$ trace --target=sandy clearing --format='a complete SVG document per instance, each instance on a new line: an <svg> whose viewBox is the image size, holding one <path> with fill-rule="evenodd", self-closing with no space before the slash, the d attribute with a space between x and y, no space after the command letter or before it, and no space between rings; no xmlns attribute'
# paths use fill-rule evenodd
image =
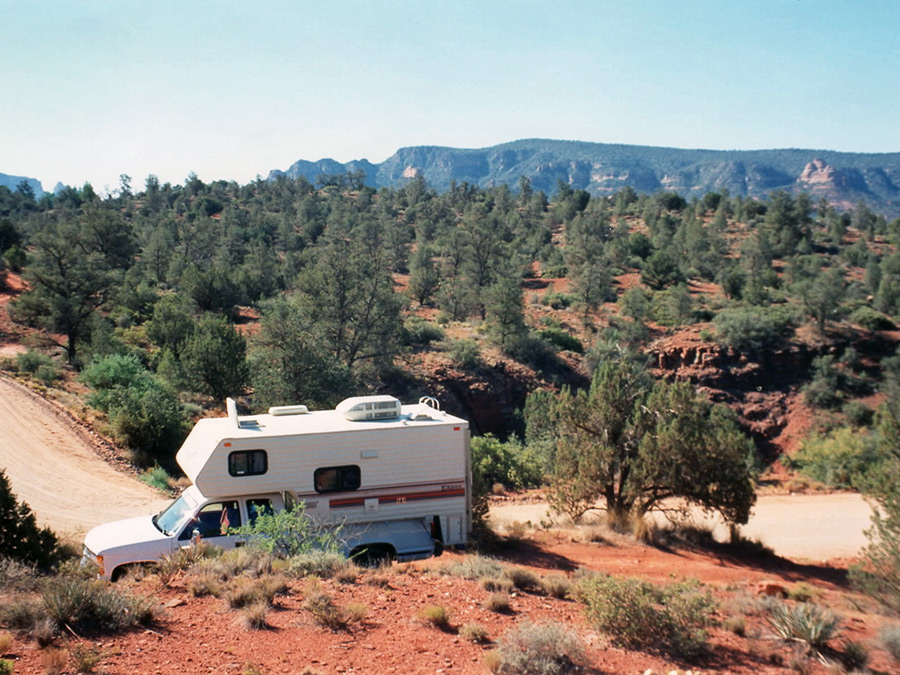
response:
<svg viewBox="0 0 900 675"><path fill-rule="evenodd" d="M742 535L751 539L757 539L771 547L778 555L798 561L823 561L838 558L853 558L867 542L864 532L870 525L871 507L860 495L853 493L831 493L827 494L760 495L748 523L741 528ZM513 521L530 522L537 526L543 521L553 520L548 512L546 503L494 504L490 510L491 523L502 531L505 524ZM724 541L727 537L727 528L719 521L703 518L701 514L695 514L695 521L714 525L717 538Z"/></svg>
<svg viewBox="0 0 900 675"><path fill-rule="evenodd" d="M130 476L115 470L97 455L86 433L65 413L18 383L0 377L0 469L4 468L18 498L29 504L42 526L49 526L60 535L77 543L92 526L111 520L156 512L168 501L157 492Z"/></svg>

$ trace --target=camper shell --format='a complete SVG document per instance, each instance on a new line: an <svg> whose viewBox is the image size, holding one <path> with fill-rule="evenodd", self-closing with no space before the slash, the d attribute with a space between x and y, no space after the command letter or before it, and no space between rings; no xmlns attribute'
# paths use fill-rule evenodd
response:
<svg viewBox="0 0 900 675"><path fill-rule="evenodd" d="M471 527L469 428L467 421L443 412L433 398L423 398L418 404L404 405L390 395L347 398L333 410L311 412L299 405L270 408L267 414L239 416L233 399L226 402L227 417L199 419L175 457L192 484L174 503L158 515L105 524L91 530L85 540L84 558L100 563L103 575L113 577L127 565L156 561L162 556L201 538L227 549L244 544L246 539L229 533L229 529L253 522L259 513L271 513L304 502L307 515L319 523L339 526L346 554L359 554L408 560L431 556L447 546L465 546Z"/></svg>

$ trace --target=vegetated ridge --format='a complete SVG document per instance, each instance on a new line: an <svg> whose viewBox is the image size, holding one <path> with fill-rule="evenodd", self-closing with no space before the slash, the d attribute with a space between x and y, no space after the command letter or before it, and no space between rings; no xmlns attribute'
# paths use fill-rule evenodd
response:
<svg viewBox="0 0 900 675"><path fill-rule="evenodd" d="M361 172L366 185L377 187L399 187L417 175L422 175L431 187L447 190L452 182L466 182L484 188L502 184L515 185L523 175L530 179L533 188L552 192L560 179L574 189L583 189L594 195L608 195L628 186L639 192L674 191L686 196L700 196L711 191L761 198L778 189L795 194L802 192L827 199L834 207L844 211L860 201L888 216L900 215L900 153L853 153L811 149L727 150L685 149L538 139L526 139L475 150L433 146L404 147L378 165L365 159L341 163L329 158L313 162L300 159L285 171L271 170L269 180L283 174L293 178L303 176L314 183L322 177Z"/></svg>

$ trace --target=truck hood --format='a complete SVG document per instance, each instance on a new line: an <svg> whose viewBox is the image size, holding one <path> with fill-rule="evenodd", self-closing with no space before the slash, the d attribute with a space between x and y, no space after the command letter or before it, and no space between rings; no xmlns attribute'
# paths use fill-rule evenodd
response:
<svg viewBox="0 0 900 675"><path fill-rule="evenodd" d="M151 516L142 516L113 522L97 526L88 532L85 538L84 544L91 552L97 555L102 555L107 551L126 547L137 544L145 544L156 541L161 541L170 539L153 525Z"/></svg>

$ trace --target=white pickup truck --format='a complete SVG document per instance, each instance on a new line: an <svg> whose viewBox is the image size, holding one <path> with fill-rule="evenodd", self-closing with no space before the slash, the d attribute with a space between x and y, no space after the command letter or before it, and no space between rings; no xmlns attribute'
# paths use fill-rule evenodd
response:
<svg viewBox="0 0 900 675"><path fill-rule="evenodd" d="M442 412L432 398L407 407L391 396L348 398L333 410L309 412L302 405L271 408L267 414L239 417L233 400L227 401L228 417L200 419L175 457L193 484L162 513L108 523L92 529L85 538L83 560L97 562L104 577L116 579L129 565L152 563L199 538L226 549L246 544L246 537L231 533L234 528L253 523L259 514L278 511L303 501L307 515L319 523L341 525L347 555L366 554L406 560L428 557L448 546L466 545L471 525L469 430L467 421Z"/></svg>

